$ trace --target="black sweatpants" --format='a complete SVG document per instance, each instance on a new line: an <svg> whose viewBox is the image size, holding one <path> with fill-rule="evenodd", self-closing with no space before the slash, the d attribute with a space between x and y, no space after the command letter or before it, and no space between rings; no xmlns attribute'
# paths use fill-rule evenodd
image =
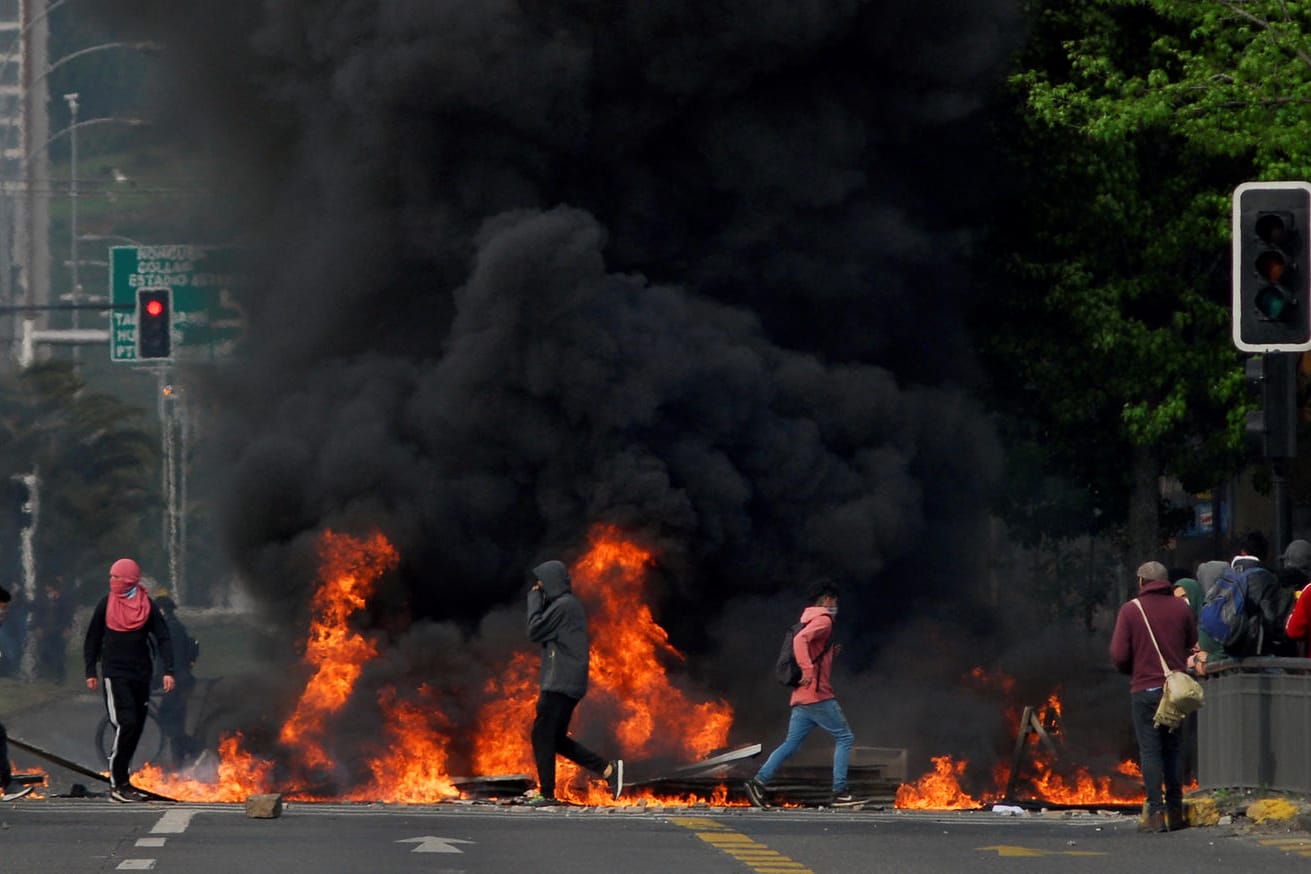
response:
<svg viewBox="0 0 1311 874"><path fill-rule="evenodd" d="M568 737L569 724L579 700L556 692L542 691L539 696L531 737L535 762L538 773L539 790L543 796L554 797L556 785L555 774L555 755L560 755L599 775L603 774L610 762Z"/></svg>
<svg viewBox="0 0 1311 874"><path fill-rule="evenodd" d="M144 729L150 694L150 683L120 678L105 677L103 682L107 711L114 734L108 762L110 770L111 787L125 787L129 785L129 769Z"/></svg>

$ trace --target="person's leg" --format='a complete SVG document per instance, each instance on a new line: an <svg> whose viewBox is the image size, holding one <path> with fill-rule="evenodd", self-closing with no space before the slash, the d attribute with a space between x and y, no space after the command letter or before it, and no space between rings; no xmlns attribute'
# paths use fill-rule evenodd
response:
<svg viewBox="0 0 1311 874"><path fill-rule="evenodd" d="M851 749L854 743L854 735L837 700L829 699L809 706L812 718L818 726L833 736L835 743L833 766L833 781L832 788L835 795L847 792L847 779Z"/></svg>
<svg viewBox="0 0 1311 874"><path fill-rule="evenodd" d="M109 759L111 787L125 787L130 785L129 769L143 730L148 703L149 685L106 676L104 683L106 706L114 733Z"/></svg>
<svg viewBox="0 0 1311 874"><path fill-rule="evenodd" d="M173 691L165 694L161 697L156 713L161 732L167 741L171 766L175 768L181 766L188 753L188 739L186 727L188 695L194 681L179 679Z"/></svg>
<svg viewBox="0 0 1311 874"><path fill-rule="evenodd" d="M554 798L555 794L555 760L558 740L566 735L570 718L577 701L562 694L544 691L539 694L535 719L532 728L531 736L534 758L538 773L538 784L541 795Z"/></svg>
<svg viewBox="0 0 1311 874"><path fill-rule="evenodd" d="M0 793L4 792L11 782L12 776L8 752L7 741L7 734L3 725L0 723Z"/></svg>
<svg viewBox="0 0 1311 874"><path fill-rule="evenodd" d="M1161 733L1153 725L1154 718L1162 693L1160 689L1136 692L1131 695L1131 711L1140 754L1140 768L1142 772L1149 814L1164 813L1165 806L1162 791L1164 776Z"/></svg>
<svg viewBox="0 0 1311 874"><path fill-rule="evenodd" d="M783 743L771 753L765 763L756 774L754 778L759 784L767 785L785 761L793 755L816 724L808 712L806 704L792 707L787 734Z"/></svg>
<svg viewBox="0 0 1311 874"><path fill-rule="evenodd" d="M1170 826L1174 828L1182 827L1177 821L1182 817L1183 749L1185 739L1181 737L1179 731L1171 732L1163 728L1158 730L1161 740L1165 807L1170 819Z"/></svg>

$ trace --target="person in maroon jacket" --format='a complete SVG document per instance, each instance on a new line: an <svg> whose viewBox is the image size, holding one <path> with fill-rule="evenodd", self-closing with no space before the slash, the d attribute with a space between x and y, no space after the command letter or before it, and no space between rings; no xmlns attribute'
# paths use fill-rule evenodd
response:
<svg viewBox="0 0 1311 874"><path fill-rule="evenodd" d="M1182 802L1182 760L1179 734L1170 729L1154 726L1154 717L1163 692L1164 674L1161 663L1162 656L1171 670L1184 670L1188 655L1197 647L1196 621L1185 599L1175 597L1166 567L1158 561L1148 561L1137 569L1139 596L1120 607L1109 648L1110 658L1119 671L1130 675L1131 707L1148 805L1148 815L1140 827L1140 831L1161 832L1187 827ZM1144 613L1151 627L1144 622Z"/></svg>

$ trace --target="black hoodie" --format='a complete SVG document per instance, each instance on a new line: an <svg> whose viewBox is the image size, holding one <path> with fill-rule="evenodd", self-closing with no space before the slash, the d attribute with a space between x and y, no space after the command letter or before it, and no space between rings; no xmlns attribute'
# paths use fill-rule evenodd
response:
<svg viewBox="0 0 1311 874"><path fill-rule="evenodd" d="M569 574L564 564L558 561L547 561L532 570L542 585L529 590L527 604L528 639L543 646L539 681L541 690L560 693L579 700L587 692L589 663L589 641L585 611L581 603L572 593Z"/></svg>

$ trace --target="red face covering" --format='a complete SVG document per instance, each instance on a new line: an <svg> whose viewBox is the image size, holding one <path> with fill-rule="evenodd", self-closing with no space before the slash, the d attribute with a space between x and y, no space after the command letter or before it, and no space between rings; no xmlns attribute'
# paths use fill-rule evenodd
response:
<svg viewBox="0 0 1311 874"><path fill-rule="evenodd" d="M145 593L139 586L140 570L136 562L130 559L124 558L118 560L111 566L110 593L107 606L106 621L109 628L116 631L131 631L141 628L149 618L150 602Z"/></svg>

